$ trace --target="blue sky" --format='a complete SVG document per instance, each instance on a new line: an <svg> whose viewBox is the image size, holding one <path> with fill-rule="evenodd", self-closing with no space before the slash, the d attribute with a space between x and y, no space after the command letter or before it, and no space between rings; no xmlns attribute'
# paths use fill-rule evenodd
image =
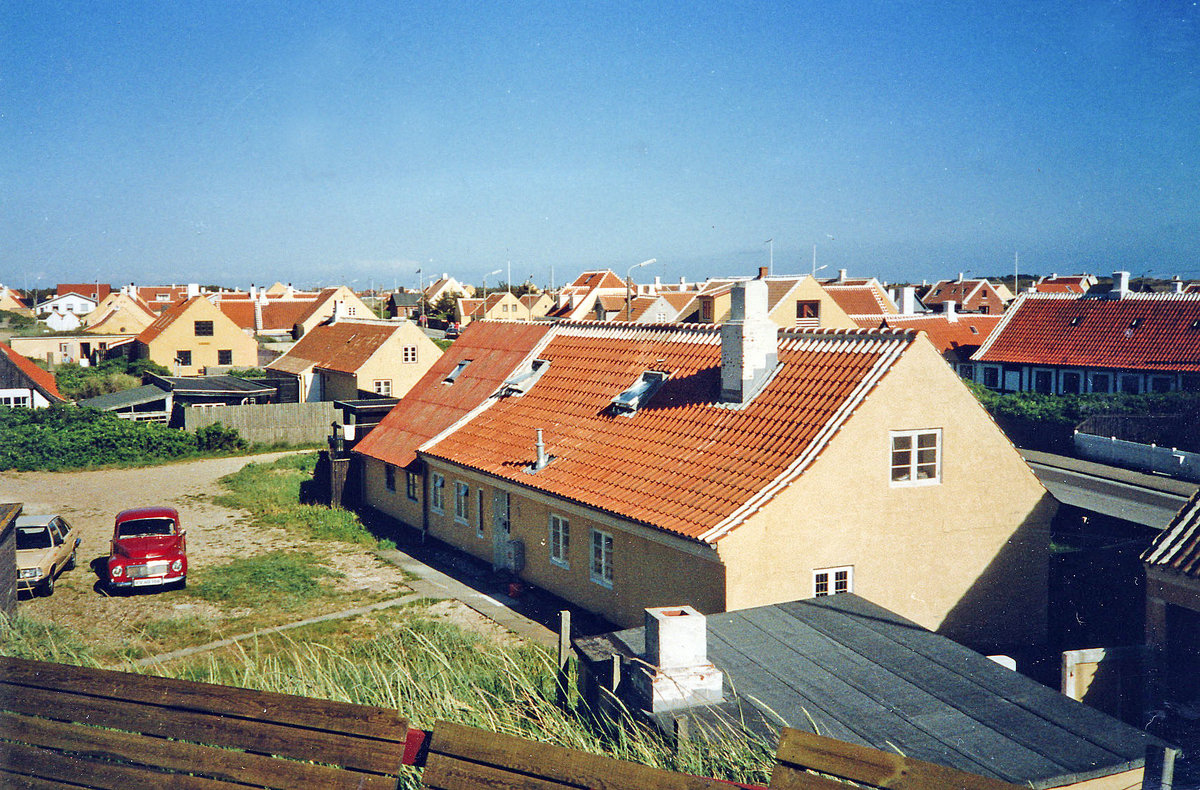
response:
<svg viewBox="0 0 1200 790"><path fill-rule="evenodd" d="M353 3L3 3L0 16L0 282L19 287L83 280L161 282L417 285L417 268L473 281L511 264L513 281L561 282L588 267L619 271L653 256L638 278L751 273L773 253L776 273L810 271L815 243L818 265L893 281L1010 273L1018 251L1022 270L1200 276L1200 9L1195 2L1080 2L576 3L357 2Z"/></svg>

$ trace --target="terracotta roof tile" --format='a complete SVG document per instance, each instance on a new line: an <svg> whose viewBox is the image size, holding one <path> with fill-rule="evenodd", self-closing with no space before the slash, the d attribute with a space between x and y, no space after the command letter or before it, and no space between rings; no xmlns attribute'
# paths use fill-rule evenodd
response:
<svg viewBox="0 0 1200 790"><path fill-rule="evenodd" d="M1026 293L1007 311L998 327L974 356L978 361L1093 367L1136 370L1200 371L1200 295L1180 294L1133 294L1117 299L1050 294Z"/></svg>
<svg viewBox="0 0 1200 790"><path fill-rule="evenodd" d="M271 362L267 368L294 373L302 373L314 367L350 373L356 372L388 339L405 327L399 323L386 324L349 321L340 321L331 325L318 325L305 334L287 353Z"/></svg>
<svg viewBox="0 0 1200 790"><path fill-rule="evenodd" d="M915 337L914 333L822 332L785 333L780 341L780 371L754 400L740 409L714 403L719 390L720 328L710 326L562 324L536 356L550 360L550 366L526 395L492 401L468 422L426 447L425 453L684 536L704 540L717 539L787 475L798 474L894 359ZM632 416L611 414L610 402L649 369L668 369L672 374L655 395ZM524 470L534 459L534 433L540 427L554 462L533 475Z"/></svg>
<svg viewBox="0 0 1200 790"><path fill-rule="evenodd" d="M65 403L67 399L60 394L53 374L39 367L29 359L14 350L6 344L0 342L0 351L20 370L24 373L39 390L51 400L55 400Z"/></svg>
<svg viewBox="0 0 1200 790"><path fill-rule="evenodd" d="M1198 490L1180 510L1168 526L1142 555L1142 560L1150 565L1175 572L1194 579L1200 579L1200 492Z"/></svg>
<svg viewBox="0 0 1200 790"><path fill-rule="evenodd" d="M982 314L957 314L955 321L950 321L944 313L924 313L912 315L890 315L879 320L876 326L897 329L918 330L926 332L930 340L940 353L962 349L975 349L982 345L1003 317L1002 315Z"/></svg>
<svg viewBox="0 0 1200 790"><path fill-rule="evenodd" d="M845 313L852 316L894 315L899 312L882 291L870 282L864 284L854 283L832 283L822 283L823 288Z"/></svg>
<svg viewBox="0 0 1200 790"><path fill-rule="evenodd" d="M400 467L406 467L415 460L417 448L461 418L493 394L550 329L552 325L495 321L484 321L470 324L421 379L365 438L355 446L354 451ZM462 360L471 360L452 384L443 384L444 380Z"/></svg>

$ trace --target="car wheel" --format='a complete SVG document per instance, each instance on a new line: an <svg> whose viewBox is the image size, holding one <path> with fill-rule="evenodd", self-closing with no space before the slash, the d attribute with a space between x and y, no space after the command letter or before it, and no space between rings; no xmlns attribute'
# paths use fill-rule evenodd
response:
<svg viewBox="0 0 1200 790"><path fill-rule="evenodd" d="M53 594L55 583L55 577L53 571L45 580L39 588L39 594L44 597L47 597Z"/></svg>
<svg viewBox="0 0 1200 790"><path fill-rule="evenodd" d="M67 562L64 567L64 571L74 570L76 566L77 556L77 550L73 550L72 554Z"/></svg>

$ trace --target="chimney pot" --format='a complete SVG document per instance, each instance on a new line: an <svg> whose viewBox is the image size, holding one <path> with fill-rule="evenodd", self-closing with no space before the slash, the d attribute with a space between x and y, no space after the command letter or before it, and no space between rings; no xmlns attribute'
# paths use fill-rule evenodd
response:
<svg viewBox="0 0 1200 790"><path fill-rule="evenodd" d="M766 278L769 274L769 267L760 266L758 269L757 279L762 279Z"/></svg>
<svg viewBox="0 0 1200 790"><path fill-rule="evenodd" d="M1129 287L1130 273L1127 271L1115 271L1113 274L1113 288L1112 293L1114 298L1123 298L1130 293Z"/></svg>
<svg viewBox="0 0 1200 790"><path fill-rule="evenodd" d="M838 283L845 283L847 279L848 270L844 268L840 268L838 271Z"/></svg>

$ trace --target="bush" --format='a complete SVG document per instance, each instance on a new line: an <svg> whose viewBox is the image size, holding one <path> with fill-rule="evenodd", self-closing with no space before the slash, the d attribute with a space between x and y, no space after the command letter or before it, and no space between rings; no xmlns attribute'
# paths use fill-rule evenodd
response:
<svg viewBox="0 0 1200 790"><path fill-rule="evenodd" d="M166 368L147 359L128 360L121 357L104 361L94 366L84 367L76 363L60 365L55 371L56 383L60 392L69 399L77 400L133 388L143 383L146 374L171 375Z"/></svg>
<svg viewBox="0 0 1200 790"><path fill-rule="evenodd" d="M219 423L201 427L195 431L195 438L198 450L209 452L213 451L226 452L232 452L246 449L248 445L237 430Z"/></svg>
<svg viewBox="0 0 1200 790"><path fill-rule="evenodd" d="M971 389L983 406L995 417L1010 417L1057 426L1075 426L1090 416L1104 414L1158 415L1183 413L1200 407L1200 393L1185 392L1133 394L1122 393L1110 394L1055 395L1032 393L999 394L979 384L967 381L967 386Z"/></svg>

